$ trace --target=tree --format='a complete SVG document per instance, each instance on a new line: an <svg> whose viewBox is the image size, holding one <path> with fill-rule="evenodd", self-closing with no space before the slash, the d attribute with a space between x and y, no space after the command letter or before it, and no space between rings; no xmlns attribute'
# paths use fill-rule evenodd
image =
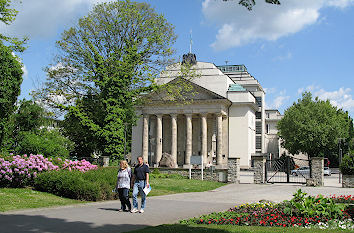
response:
<svg viewBox="0 0 354 233"><path fill-rule="evenodd" d="M6 25L10 25L15 19L18 12L17 10L10 8L11 2L11 0L0 0L0 21ZM7 42L11 45L8 46L14 51L23 52L25 49L24 44L27 42L28 38L26 37L21 40L15 37L11 37L0 34L0 42L1 40L3 44Z"/></svg>
<svg viewBox="0 0 354 233"><path fill-rule="evenodd" d="M28 100L22 99L24 100L19 101L19 107L15 114L14 115L14 131L18 132L21 131L31 131L35 132L39 130L41 126L43 126L45 119L47 115L44 109L39 105L33 101L32 100Z"/></svg>
<svg viewBox="0 0 354 233"><path fill-rule="evenodd" d="M316 97L313 101L311 92L304 92L301 99L300 99L285 111L284 116L278 123L279 136L283 139L282 145L292 154L305 153L310 157L323 157L338 152L338 138L349 138L349 129L352 122L349 118L348 114L337 108L331 105L329 101L320 100Z"/></svg>
<svg viewBox="0 0 354 233"><path fill-rule="evenodd" d="M23 76L22 66L17 57L14 56L10 48L2 44L0 40L0 147L2 147L7 134L8 126L8 122L12 113L14 112L15 108L15 104L20 93L20 88L22 81L22 74Z"/></svg>
<svg viewBox="0 0 354 233"><path fill-rule="evenodd" d="M173 52L171 47L176 38L172 27L162 15L157 14L148 4L132 2L128 0L97 4L87 16L80 19L77 25L63 32L61 40L56 43L60 53L56 56L54 64L47 68L48 78L44 88L35 94L50 106L65 111L81 125L81 129L86 129L92 139L97 137L96 141L103 142L101 147L103 154L117 157L122 155L124 138L124 123L131 125L135 124L136 119L134 106L138 104L137 100L141 100L138 96L155 88L154 81L163 66L169 63L169 58ZM93 103L97 107L90 107Z"/></svg>

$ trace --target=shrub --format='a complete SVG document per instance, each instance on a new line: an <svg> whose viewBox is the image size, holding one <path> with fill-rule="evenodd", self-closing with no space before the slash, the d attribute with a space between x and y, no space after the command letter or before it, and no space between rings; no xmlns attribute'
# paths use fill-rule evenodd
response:
<svg viewBox="0 0 354 233"><path fill-rule="evenodd" d="M0 187L22 187L28 185L32 183L37 174L44 171L55 170L59 169L59 167L55 165L46 158L41 155L32 155L28 156L26 155L22 156L16 155L11 158L7 158L10 160L6 160L0 157Z"/></svg>
<svg viewBox="0 0 354 233"><path fill-rule="evenodd" d="M340 169L342 174L345 175L354 175L354 156L352 155L348 154L344 156L340 165Z"/></svg>
<svg viewBox="0 0 354 233"><path fill-rule="evenodd" d="M92 164L85 160L79 161L64 160L60 158L44 158L43 155L34 155L26 156L28 155L18 156L20 155L13 156L5 158L0 158L0 187L21 187L32 184L34 179L40 173L53 170L57 170L62 169L71 171L73 170L77 170L81 172L86 172L90 170L97 169L97 166Z"/></svg>
<svg viewBox="0 0 354 233"><path fill-rule="evenodd" d="M35 179L34 186L37 190L51 193L60 196L74 199L91 201L108 200L115 199L116 195L111 191L115 187L116 181L116 176L117 168L100 168L100 169L88 171L89 172L84 173L77 171L62 170L58 171L53 171L41 174Z"/></svg>
<svg viewBox="0 0 354 233"><path fill-rule="evenodd" d="M92 201L102 200L104 196L100 186L95 182L91 182L83 178L83 173L76 171L67 171L64 170L60 171L54 171L40 174L35 180L34 186L38 191L42 191L51 193L56 195L73 199Z"/></svg>

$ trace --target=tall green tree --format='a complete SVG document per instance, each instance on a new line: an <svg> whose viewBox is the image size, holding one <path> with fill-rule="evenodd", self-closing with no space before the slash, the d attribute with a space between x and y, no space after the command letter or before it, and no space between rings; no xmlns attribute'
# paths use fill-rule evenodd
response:
<svg viewBox="0 0 354 233"><path fill-rule="evenodd" d="M2 147L8 133L9 120L15 109L15 104L20 93L20 88L22 81L22 77L23 73L22 69L22 65L19 61L18 58L13 55L12 50L8 47L2 44L0 40L0 147Z"/></svg>
<svg viewBox="0 0 354 233"><path fill-rule="evenodd" d="M134 107L137 103L138 97L141 93L154 89L154 81L162 68L168 63L173 51L171 47L175 40L174 27L161 15L156 13L149 4L132 2L127 0L98 4L93 9L86 17L81 18L75 26L63 32L61 40L57 42L59 52L55 58L54 64L47 68L48 78L44 89L36 93L44 102L55 108L65 111L89 133L91 138L97 138L96 142L103 142L101 146L103 154L117 157L122 155L124 138L124 123L135 124L136 117ZM91 107L88 102L98 107Z"/></svg>
<svg viewBox="0 0 354 233"><path fill-rule="evenodd" d="M349 138L350 124L353 124L348 115L348 113L344 112L331 104L328 100L324 101L317 98L317 96L313 101L311 92L304 92L301 99L300 99L285 111L284 116L278 123L279 136L283 139L282 145L292 154L305 153L310 157L323 157L338 152L338 138Z"/></svg>

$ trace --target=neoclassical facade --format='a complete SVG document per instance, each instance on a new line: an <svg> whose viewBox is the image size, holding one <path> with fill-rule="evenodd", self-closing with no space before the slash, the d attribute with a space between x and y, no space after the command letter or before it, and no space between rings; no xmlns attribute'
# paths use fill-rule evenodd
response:
<svg viewBox="0 0 354 233"><path fill-rule="evenodd" d="M132 161L141 156L152 166L158 166L163 156L167 154L172 158L174 167L190 167L193 163L192 158L202 155L204 164L213 164L220 168L226 168L228 158L240 158L241 167L247 168L251 167L251 156L256 153L263 153L267 152L265 128L264 92L258 81L248 74L244 66L226 66L218 67L211 63L203 62L197 62L190 68L196 76L185 80L192 87L184 93L185 101L172 101L163 94L151 93L145 97L150 100L136 109L139 119L132 131ZM157 81L158 84L172 83L181 78L181 64L176 64L166 68Z"/></svg>

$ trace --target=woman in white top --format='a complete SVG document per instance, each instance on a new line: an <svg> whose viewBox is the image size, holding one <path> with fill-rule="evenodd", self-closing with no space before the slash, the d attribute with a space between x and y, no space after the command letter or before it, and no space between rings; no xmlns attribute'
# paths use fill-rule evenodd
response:
<svg viewBox="0 0 354 233"><path fill-rule="evenodd" d="M121 202L121 209L118 210L120 211L130 211L131 209L131 204L129 200L129 192L131 181L131 169L128 164L125 160L121 160L123 161L120 161L120 169L118 170L117 181L116 189L118 190L119 198Z"/></svg>

